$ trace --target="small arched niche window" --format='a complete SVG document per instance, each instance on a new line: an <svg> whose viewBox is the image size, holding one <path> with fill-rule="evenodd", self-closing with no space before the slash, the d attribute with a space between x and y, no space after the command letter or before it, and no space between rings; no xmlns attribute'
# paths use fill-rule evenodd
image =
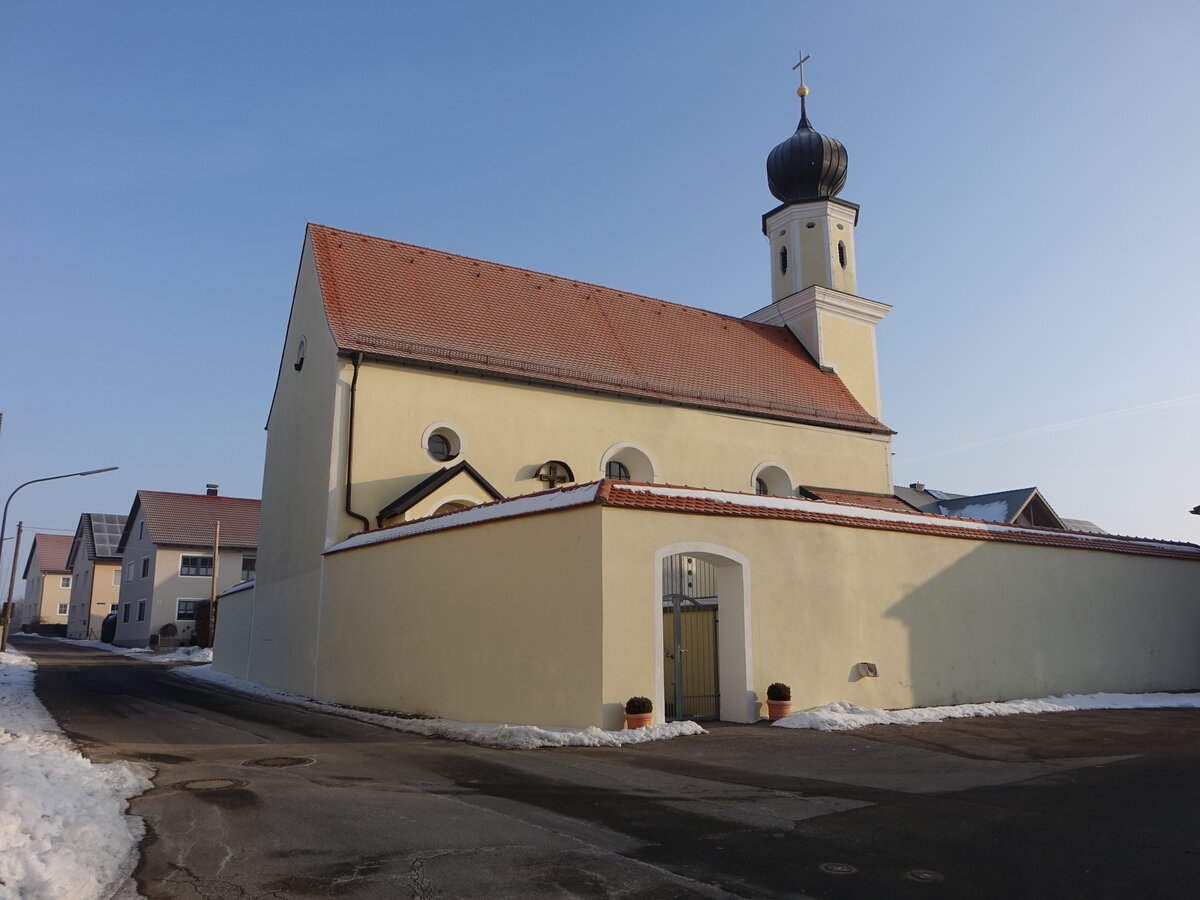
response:
<svg viewBox="0 0 1200 900"><path fill-rule="evenodd" d="M630 480L630 473L626 465L618 460L612 459L607 462L605 466L605 476L613 480L626 481Z"/></svg>
<svg viewBox="0 0 1200 900"><path fill-rule="evenodd" d="M297 348L296 356L294 364L294 369L299 372L302 369L306 355L306 337L301 335Z"/></svg>
<svg viewBox="0 0 1200 900"><path fill-rule="evenodd" d="M434 510L433 515L437 515L469 508L475 504L465 501L455 500L444 503Z"/></svg>
<svg viewBox="0 0 1200 900"><path fill-rule="evenodd" d="M777 463L762 463L755 470L752 476L752 482L755 492L760 495L785 496L793 496L793 482L787 471Z"/></svg>
<svg viewBox="0 0 1200 900"><path fill-rule="evenodd" d="M780 274L786 274L788 266L788 255L786 246L780 246L779 258Z"/></svg>
<svg viewBox="0 0 1200 900"><path fill-rule="evenodd" d="M654 483L656 479L655 467L647 452L639 447L629 443L620 443L609 448L602 458L601 470L605 476L614 480L630 481L642 483Z"/></svg>
<svg viewBox="0 0 1200 900"><path fill-rule="evenodd" d="M462 442L460 436L453 428L443 425L430 430L424 437L424 447L429 456L436 461L443 462L457 458L462 453Z"/></svg>

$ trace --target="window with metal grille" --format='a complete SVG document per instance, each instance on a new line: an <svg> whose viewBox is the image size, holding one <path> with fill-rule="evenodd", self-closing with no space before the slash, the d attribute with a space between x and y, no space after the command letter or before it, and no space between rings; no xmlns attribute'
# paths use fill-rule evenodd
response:
<svg viewBox="0 0 1200 900"><path fill-rule="evenodd" d="M606 463L605 470L606 477L616 480L621 480L625 481L630 480L630 473L628 468L621 462L617 460L611 460Z"/></svg>

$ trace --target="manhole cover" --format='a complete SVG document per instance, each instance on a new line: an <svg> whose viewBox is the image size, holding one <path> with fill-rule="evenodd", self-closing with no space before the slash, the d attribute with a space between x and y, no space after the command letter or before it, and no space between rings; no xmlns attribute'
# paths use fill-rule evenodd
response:
<svg viewBox="0 0 1200 900"><path fill-rule="evenodd" d="M944 877L941 873L930 870L919 869L906 872L906 877L914 881L926 883L939 882L943 881Z"/></svg>
<svg viewBox="0 0 1200 900"><path fill-rule="evenodd" d="M201 779L176 783L172 786L179 789L194 791L221 790L244 787L248 782L238 779Z"/></svg>
<svg viewBox="0 0 1200 900"><path fill-rule="evenodd" d="M269 767L280 768L292 767L308 765L315 763L315 759L298 757L284 756L277 756L257 759L244 762L243 766Z"/></svg>
<svg viewBox="0 0 1200 900"><path fill-rule="evenodd" d="M827 862L819 865L820 870L829 874L844 875L854 874L858 871L856 867L845 863Z"/></svg>

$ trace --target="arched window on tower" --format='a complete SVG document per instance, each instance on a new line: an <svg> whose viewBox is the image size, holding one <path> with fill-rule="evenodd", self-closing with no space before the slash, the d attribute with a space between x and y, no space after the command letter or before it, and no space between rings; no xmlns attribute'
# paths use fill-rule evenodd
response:
<svg viewBox="0 0 1200 900"><path fill-rule="evenodd" d="M780 274L786 274L788 266L788 255L786 246L782 246L781 245L779 255Z"/></svg>
<svg viewBox="0 0 1200 900"><path fill-rule="evenodd" d="M842 269L846 269L848 264L848 255L846 246L843 241L838 241L838 253L839 263Z"/></svg>

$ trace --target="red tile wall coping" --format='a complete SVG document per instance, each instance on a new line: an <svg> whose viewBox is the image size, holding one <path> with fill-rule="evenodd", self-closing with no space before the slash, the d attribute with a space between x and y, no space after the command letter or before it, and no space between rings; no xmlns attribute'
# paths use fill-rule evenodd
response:
<svg viewBox="0 0 1200 900"><path fill-rule="evenodd" d="M334 553L425 533L538 514L594 503L611 507L676 513L787 520L961 539L1100 551L1200 561L1200 546L1188 543L1109 535L1085 535L1050 529L953 518L927 513L858 506L822 500L816 501L668 485L615 482L607 479L506 499L355 534L325 552Z"/></svg>

